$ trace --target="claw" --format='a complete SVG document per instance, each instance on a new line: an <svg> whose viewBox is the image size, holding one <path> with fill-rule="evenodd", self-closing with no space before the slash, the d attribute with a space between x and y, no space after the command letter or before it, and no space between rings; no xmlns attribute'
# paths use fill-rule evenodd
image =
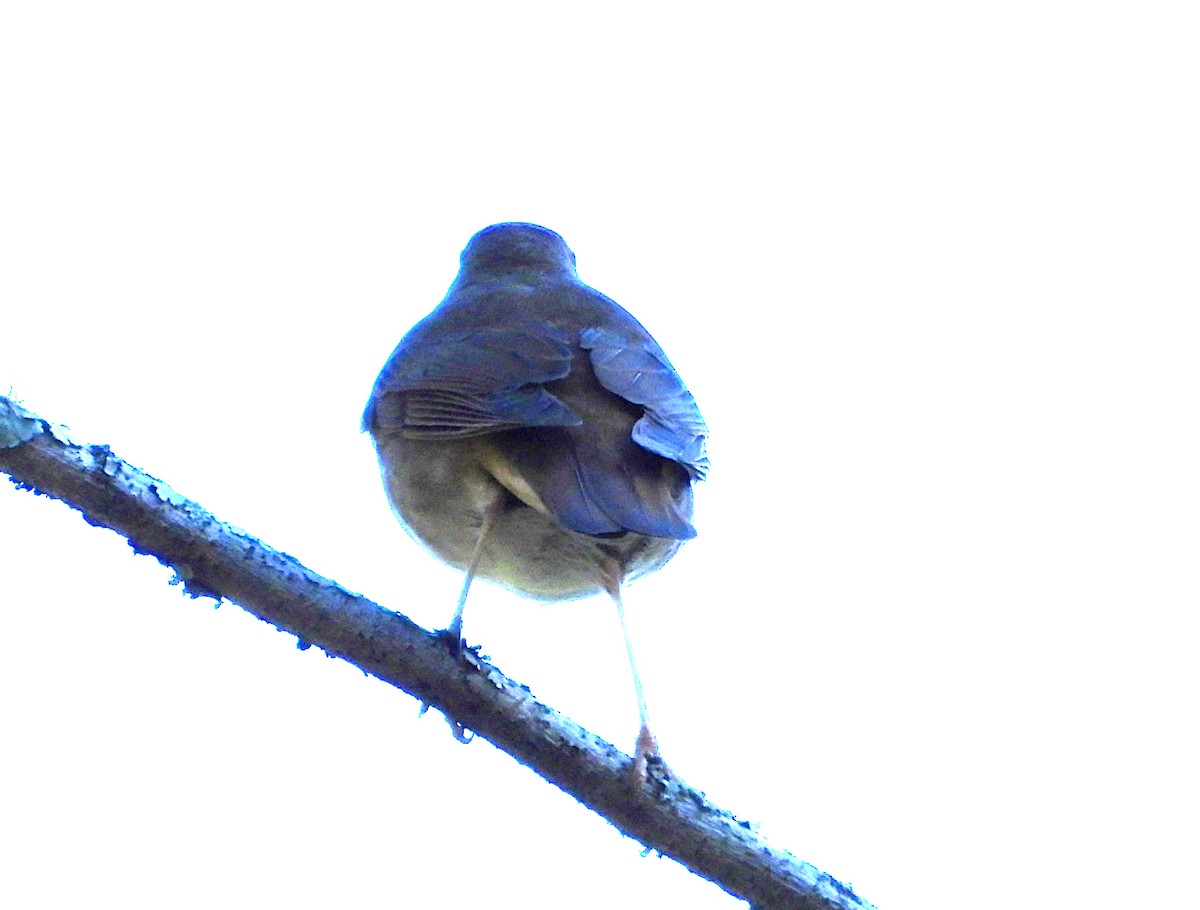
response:
<svg viewBox="0 0 1200 910"><path fill-rule="evenodd" d="M467 744L475 738L475 734L456 721L451 718L443 712L444 719L450 727L454 737L459 743ZM431 703L422 701L418 716L424 716L431 706Z"/></svg>

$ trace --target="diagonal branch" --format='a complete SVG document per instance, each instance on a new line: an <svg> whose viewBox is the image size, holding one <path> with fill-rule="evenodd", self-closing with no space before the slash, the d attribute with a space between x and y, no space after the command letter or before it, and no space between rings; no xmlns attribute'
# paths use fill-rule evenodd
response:
<svg viewBox="0 0 1200 910"><path fill-rule="evenodd" d="M481 735L635 839L761 909L866 910L871 907L840 882L766 842L749 825L709 801L662 766L652 765L646 785L631 784L631 758L532 697L529 691L472 653L456 659L438 638L405 618L345 589L215 517L100 445L77 445L56 434L47 422L0 396L0 467L18 486L46 494L77 508L89 523L110 528L126 537L135 551L151 555L174 569L191 594L232 600L257 617L437 707L456 723Z"/></svg>

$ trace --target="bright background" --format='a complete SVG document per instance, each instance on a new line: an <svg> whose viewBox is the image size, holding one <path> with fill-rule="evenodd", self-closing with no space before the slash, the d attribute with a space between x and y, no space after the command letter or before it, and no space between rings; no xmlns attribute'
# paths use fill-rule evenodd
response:
<svg viewBox="0 0 1200 910"><path fill-rule="evenodd" d="M581 278L623 303L657 336L692 389L712 429L710 480L698 488L698 540L626 598L664 757L692 784L883 908L1188 906L1196 902L1196 620L1199 542L1197 29L1191 4L544 4L241 3L5 4L0 26L0 388L315 569L435 629L450 618L460 579L413 544L390 516L359 416L375 374L402 333L441 299L471 233L498 220L530 220L558 230L577 253ZM0 485L5 649L0 665L0 904L15 907L738 907L740 902L635 844L481 740L465 748L413 700L229 607L185 598L164 568L59 505ZM466 615L468 637L540 697L626 749L638 726L616 620L606 599L546 608L479 584Z"/></svg>

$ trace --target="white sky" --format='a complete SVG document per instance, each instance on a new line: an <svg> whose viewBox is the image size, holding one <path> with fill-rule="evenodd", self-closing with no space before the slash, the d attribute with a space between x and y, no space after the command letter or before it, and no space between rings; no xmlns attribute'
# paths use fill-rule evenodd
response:
<svg viewBox="0 0 1200 910"><path fill-rule="evenodd" d="M102 443L237 526L432 629L449 619L460 581L407 538L389 513L359 416L374 375L404 331L442 298L468 236L496 220L531 220L559 231L576 252L581 277L625 305L656 335L697 397L712 430L710 480L697 489L699 539L626 596L663 756L691 783L884 909L1188 905L1195 900L1198 435L1196 22L1189 4L895 4L659 6L336 4L5 4L0 22L0 386L83 441ZM231 608L183 598L167 570L58 505L0 485L5 650L1 663L0 904L16 907L419 906L736 908L741 903L635 844L481 740L463 748L411 699ZM468 638L551 705L627 749L638 726L616 620L606 599L543 607L478 584L466 614Z"/></svg>

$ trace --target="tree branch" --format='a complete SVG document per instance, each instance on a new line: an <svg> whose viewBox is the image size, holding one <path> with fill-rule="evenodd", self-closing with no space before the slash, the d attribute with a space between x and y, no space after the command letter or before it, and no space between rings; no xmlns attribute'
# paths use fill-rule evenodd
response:
<svg viewBox="0 0 1200 910"><path fill-rule="evenodd" d="M669 857L760 910L869 910L870 906L840 882L766 842L748 824L716 806L661 765L652 764L647 784L632 784L630 757L533 698L528 690L473 653L456 659L441 640L407 619L347 590L225 523L99 445L76 445L55 432L47 422L0 396L0 467L19 487L52 496L79 510L89 523L109 528L125 536L136 552L152 555L175 570L189 594L233 601L257 617L421 699L506 752L646 846Z"/></svg>

